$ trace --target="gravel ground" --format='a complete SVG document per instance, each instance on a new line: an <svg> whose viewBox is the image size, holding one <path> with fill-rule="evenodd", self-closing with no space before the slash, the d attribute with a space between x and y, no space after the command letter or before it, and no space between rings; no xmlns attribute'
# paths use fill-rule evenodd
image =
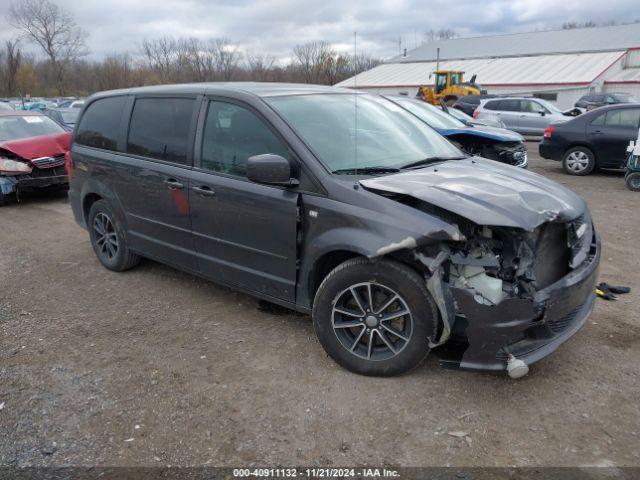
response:
<svg viewBox="0 0 640 480"><path fill-rule="evenodd" d="M598 173L583 179L563 175L558 163L536 158L537 145L529 142L533 170L565 184L587 199L604 243L600 280L632 286L633 291L616 302L599 301L586 327L550 357L533 366L528 377L514 382L505 376L440 369L434 357L409 375L388 379L366 378L344 371L326 356L315 338L308 316L260 311L254 299L150 261L125 274L112 273L101 267L91 250L87 233L74 223L65 196L35 197L0 211L0 425L0 465L213 465L230 466L267 465L537 466L640 465L640 317L638 309L640 214L640 196L627 190L620 174ZM461 431L468 433L468 441L448 434Z"/></svg>

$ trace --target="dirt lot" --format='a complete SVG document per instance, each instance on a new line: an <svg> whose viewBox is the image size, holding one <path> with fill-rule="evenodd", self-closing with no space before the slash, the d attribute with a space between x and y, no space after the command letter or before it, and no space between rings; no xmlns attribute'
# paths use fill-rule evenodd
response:
<svg viewBox="0 0 640 480"><path fill-rule="evenodd" d="M315 338L308 316L259 312L256 300L150 261L123 275L102 269L91 250L87 233L75 224L64 196L33 198L0 211L0 406L0 465L311 465L382 465L423 466L640 465L640 343L639 284L640 195L627 191L620 174L600 173L583 179L563 175L558 163L533 158L531 169L569 186L587 199L604 244L601 280L633 286L633 292L612 303L599 300L589 324L555 354L533 366L528 377L515 382L507 377L440 369L434 357L409 375L390 379L363 378L342 370L326 356ZM469 432L471 443L447 434L453 431Z"/></svg>

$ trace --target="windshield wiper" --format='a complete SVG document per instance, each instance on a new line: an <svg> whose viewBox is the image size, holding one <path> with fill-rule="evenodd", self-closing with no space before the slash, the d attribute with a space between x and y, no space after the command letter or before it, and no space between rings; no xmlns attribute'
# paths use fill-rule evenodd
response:
<svg viewBox="0 0 640 480"><path fill-rule="evenodd" d="M459 160L464 159L469 157L463 156L446 157L440 156L434 156L419 160L399 167L403 170L407 169L411 169L425 166L434 163L443 161L454 160Z"/></svg>
<svg viewBox="0 0 640 480"><path fill-rule="evenodd" d="M370 174L393 173L398 172L401 170L395 167L373 166L368 167L350 168L340 169L332 171L333 174L346 174L350 175L361 174Z"/></svg>

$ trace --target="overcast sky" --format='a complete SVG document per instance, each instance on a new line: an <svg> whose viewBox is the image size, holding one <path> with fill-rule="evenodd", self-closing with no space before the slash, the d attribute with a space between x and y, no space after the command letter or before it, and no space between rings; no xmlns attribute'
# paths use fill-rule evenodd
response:
<svg viewBox="0 0 640 480"><path fill-rule="evenodd" d="M58 4L70 11L80 26L88 33L87 42L91 58L98 59L109 53L124 52L136 54L141 40L165 35L190 36L201 38L228 37L245 51L268 52L281 59L287 58L294 44L323 39L341 49L352 51L354 30L358 32L358 50L383 58L398 54L398 39L402 37L403 47L410 49L419 44L426 30L451 28L464 37L498 33L524 32L559 28L566 21L610 21L625 22L636 20L632 15L640 16L637 0L483 0L372 0L362 1L340 0L57 0ZM0 0L0 38L8 38L12 35L6 15L12 0Z"/></svg>

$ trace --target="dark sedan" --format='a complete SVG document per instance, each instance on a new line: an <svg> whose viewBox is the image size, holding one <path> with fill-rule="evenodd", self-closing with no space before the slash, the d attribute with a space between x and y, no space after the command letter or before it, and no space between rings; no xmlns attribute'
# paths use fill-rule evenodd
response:
<svg viewBox="0 0 640 480"><path fill-rule="evenodd" d="M635 103L638 101L632 96L625 93L592 93L582 97L575 103L575 107L588 110L603 106L624 103Z"/></svg>
<svg viewBox="0 0 640 480"><path fill-rule="evenodd" d="M438 108L423 101L400 96L387 96L386 98L412 114L435 130L464 151L472 155L477 155L492 160L526 169L528 164L526 148L523 137L517 133L506 129L477 125L468 125Z"/></svg>
<svg viewBox="0 0 640 480"><path fill-rule="evenodd" d="M602 107L579 116L567 122L552 124L545 130L543 139L539 146L539 153L543 158L560 161L566 173L573 175L586 175L590 173L596 168L611 168L615 169L624 168L627 156L627 148L630 141L637 139L640 126L640 104L620 104Z"/></svg>
<svg viewBox="0 0 640 480"><path fill-rule="evenodd" d="M461 97L454 103L453 108L457 109L464 112L468 115L472 116L475 110L483 99L494 98L496 97L496 95L486 94L481 94L479 95L470 95Z"/></svg>

